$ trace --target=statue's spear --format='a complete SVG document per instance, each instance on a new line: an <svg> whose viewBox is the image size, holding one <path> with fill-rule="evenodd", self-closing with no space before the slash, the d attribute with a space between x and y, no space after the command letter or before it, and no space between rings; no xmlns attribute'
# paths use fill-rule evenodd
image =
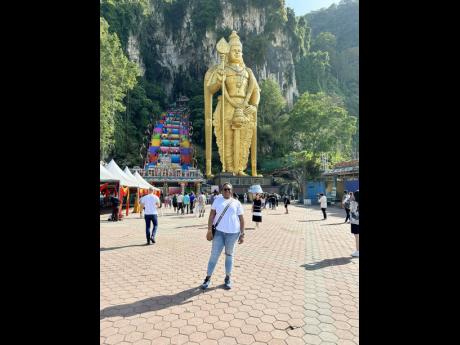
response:
<svg viewBox="0 0 460 345"><path fill-rule="evenodd" d="M222 172L226 171L225 166L226 168L225 161L225 149L224 134L225 130L224 125L224 115L225 87L225 72L222 77L222 83L221 106L221 120L222 142ZM225 39L226 38L221 38L219 42L217 43L216 47L221 59L222 66L222 70L225 70L225 56L230 52L230 46Z"/></svg>

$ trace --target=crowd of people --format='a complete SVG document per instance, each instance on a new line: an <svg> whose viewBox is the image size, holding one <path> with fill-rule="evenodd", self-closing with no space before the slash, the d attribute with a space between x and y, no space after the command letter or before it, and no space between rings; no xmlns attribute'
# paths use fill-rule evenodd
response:
<svg viewBox="0 0 460 345"><path fill-rule="evenodd" d="M211 205L208 221L208 229L207 238L212 240L212 246L205 279L201 286L202 290L210 287L212 274L223 249L225 253L225 271L224 286L227 290L232 288L231 276L234 258L234 248L236 243L242 244L244 240L244 209L238 195L234 193L231 183L224 183L220 194L216 191L210 194L201 192L196 195L192 192L188 193L181 193L159 197L154 194L153 188L149 188L149 193L140 199L140 208L146 224L146 244L156 243L156 237L158 229L158 221L159 211L163 208L174 209L174 213L182 215L195 213L196 217L204 217L207 203ZM278 194L257 193L253 196L251 212L255 227L259 229L263 216L263 211L268 205L269 209L276 210L280 199L282 199L285 207L285 214L289 214L288 207L291 202L289 195L285 195L281 198ZM359 190L352 192L344 191L342 206L346 212L345 223L351 223L351 233L355 236L356 250L351 255L359 258ZM327 218L327 197L321 192L317 197L325 221ZM113 194L111 200L113 207L112 220L118 220L120 200ZM243 199L244 204L248 201L248 195L244 192Z"/></svg>

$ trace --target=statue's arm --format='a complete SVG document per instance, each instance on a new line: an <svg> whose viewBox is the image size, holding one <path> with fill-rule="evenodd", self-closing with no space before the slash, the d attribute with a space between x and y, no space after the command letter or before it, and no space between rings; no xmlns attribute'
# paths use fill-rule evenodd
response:
<svg viewBox="0 0 460 345"><path fill-rule="evenodd" d="M210 77L206 86L209 92L212 94L216 93L217 91L221 89L222 81L218 72L218 66L216 65L212 67L211 67L209 71L210 73Z"/></svg>
<svg viewBox="0 0 460 345"><path fill-rule="evenodd" d="M251 105L258 107L258 105L260 101L260 89L256 79L251 69L248 69L249 73L249 76L252 82L254 83L254 87L248 103Z"/></svg>

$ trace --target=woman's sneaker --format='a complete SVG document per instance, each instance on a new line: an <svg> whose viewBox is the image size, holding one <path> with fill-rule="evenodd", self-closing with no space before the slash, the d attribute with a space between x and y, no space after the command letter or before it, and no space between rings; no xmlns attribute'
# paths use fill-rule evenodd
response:
<svg viewBox="0 0 460 345"><path fill-rule="evenodd" d="M224 281L224 285L225 289L229 290L230 289L232 288L232 282L230 278L230 277L227 276Z"/></svg>
<svg viewBox="0 0 460 345"><path fill-rule="evenodd" d="M356 251L352 253L351 256L354 257L359 257L359 251Z"/></svg>
<svg viewBox="0 0 460 345"><path fill-rule="evenodd" d="M210 286L211 282L211 280L210 279L206 280L206 278L203 283L200 287L201 287L201 289L205 290Z"/></svg>

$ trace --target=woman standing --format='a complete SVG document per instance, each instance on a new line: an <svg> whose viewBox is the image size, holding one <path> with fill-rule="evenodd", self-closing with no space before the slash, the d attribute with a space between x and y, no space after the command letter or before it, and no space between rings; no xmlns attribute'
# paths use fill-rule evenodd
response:
<svg viewBox="0 0 460 345"><path fill-rule="evenodd" d="M208 262L207 273L206 277L201 287L204 290L208 288L211 283L211 277L223 249L225 248L225 270L226 276L224 282L225 289L232 289L232 283L231 276L234 257L234 248L237 241L241 245L244 241L244 210L240 202L232 197L232 185L229 183L224 183L222 190L222 196L215 199L211 207L211 211L208 221L208 231L206 238L212 237L212 246L210 258ZM212 235L212 225L216 226L215 235Z"/></svg>
<svg viewBox="0 0 460 345"><path fill-rule="evenodd" d="M260 198L260 194L256 194L256 197L253 202L252 211L253 216L252 217L253 222L255 222L257 228L258 226L259 228L259 223L262 222L262 202Z"/></svg>
<svg viewBox="0 0 460 345"><path fill-rule="evenodd" d="M356 242L356 251L351 254L354 257L359 257L359 190L356 190L351 197L351 203L350 208L351 220L350 218L351 224L351 233L354 234Z"/></svg>

